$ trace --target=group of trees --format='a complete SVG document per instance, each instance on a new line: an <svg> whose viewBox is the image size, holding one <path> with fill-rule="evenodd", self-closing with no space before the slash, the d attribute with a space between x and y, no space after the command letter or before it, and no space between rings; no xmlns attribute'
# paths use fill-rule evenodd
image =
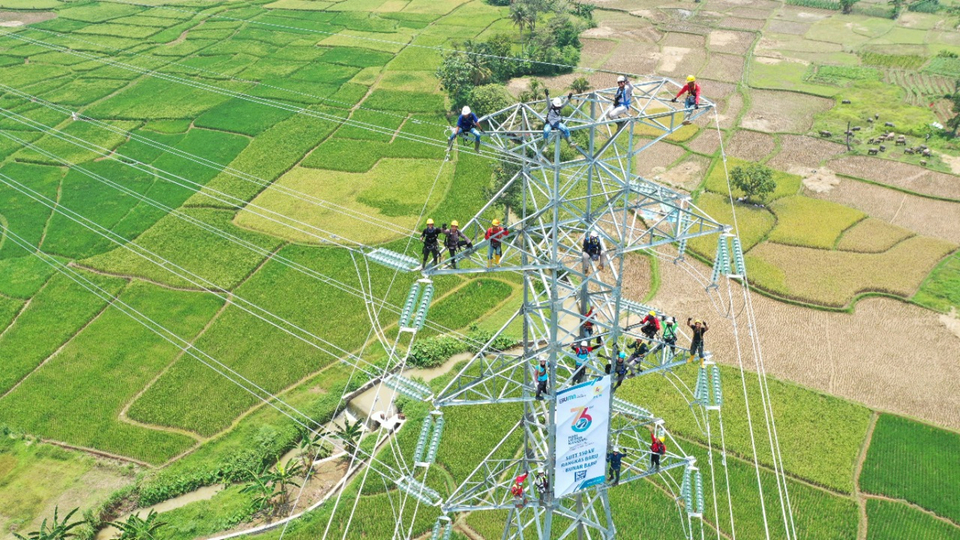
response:
<svg viewBox="0 0 960 540"><path fill-rule="evenodd" d="M109 525L117 529L119 533L115 540L161 540L165 537L161 531L166 524L158 519L158 514L152 509L144 519L136 514L130 515L126 521L120 521L110 522ZM84 520L71 521L73 517L79 510L74 508L61 520L59 516L59 509L55 508L52 523L45 519L38 530L29 533L25 536L14 532L15 537L20 540L66 540L80 536L77 529L86 523Z"/></svg>
<svg viewBox="0 0 960 540"><path fill-rule="evenodd" d="M515 45L515 39L508 35L498 34L485 41L469 40L455 45L455 50L445 55L436 73L442 87L447 92L454 110L468 104L481 115L503 107L511 101L501 85L511 78L528 75L553 75L570 71L578 63L581 46L579 35L587 26L586 20L592 16L592 7L563 0L489 0L498 5L510 5L510 18L520 31L519 49Z"/></svg>

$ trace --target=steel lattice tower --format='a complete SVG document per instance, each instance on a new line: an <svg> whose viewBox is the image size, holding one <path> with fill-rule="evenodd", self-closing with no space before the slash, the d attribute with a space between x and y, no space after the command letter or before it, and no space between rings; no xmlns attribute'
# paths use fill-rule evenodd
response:
<svg viewBox="0 0 960 540"><path fill-rule="evenodd" d="M515 476L544 469L554 483L556 392L572 385L575 357L570 345L583 339L581 327L590 306L593 310L594 338L603 338L602 354L611 360L624 343L641 337L636 324L652 308L621 297L626 255L672 243L682 258L688 238L727 233L726 227L706 216L683 194L638 176L633 169L644 152L656 151L654 144L682 127L685 113L691 121L714 107L704 99L698 109L686 109L670 100L681 85L667 79L651 79L636 83L629 115L613 120L605 117L617 89L607 89L574 96L565 112L565 122L581 146L574 151L555 129L547 140L542 137L547 101L516 104L480 119L485 123L483 151L495 151L515 172L510 180L461 230L478 241L473 248L456 256L457 270L446 264L424 270L426 284L432 275L517 272L523 275L523 305L496 335L522 319L522 353L496 350L494 336L436 396L423 386L395 374L386 383L407 395L430 401L436 410L423 426L415 460L424 466L434 459L444 407L522 403L523 414L471 474L446 500L411 477L400 486L425 503L439 505L445 514L490 510L510 510L502 538L613 538L616 530L608 497L609 485L599 485L562 497L535 498L517 508L509 490ZM699 479L693 460L672 444L658 472L649 468L650 431L666 434L664 423L645 407L619 398L612 394L608 442L636 450L623 460L622 484L654 474L676 475L689 515L700 516L691 484ZM507 192L522 203L503 218L510 233L502 244L501 265L489 269L484 234ZM686 359L653 340L643 376L686 365ZM585 267L581 257L582 241L591 230L599 234L607 259L606 269L600 272L594 262ZM545 357L549 370L549 394L542 401L535 399L534 363ZM594 356L587 364L585 381L607 375L607 360ZM438 523L433 536L439 538L442 523Z"/></svg>

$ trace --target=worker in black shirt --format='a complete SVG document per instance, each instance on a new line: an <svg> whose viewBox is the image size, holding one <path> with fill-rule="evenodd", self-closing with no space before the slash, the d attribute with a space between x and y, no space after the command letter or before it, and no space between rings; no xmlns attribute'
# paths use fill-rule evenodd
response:
<svg viewBox="0 0 960 540"><path fill-rule="evenodd" d="M434 226L434 220L429 217L426 223L427 227L422 231L421 240L423 243L423 257L422 268L426 268L427 261L430 254L433 254L433 266L437 266L439 261L440 251L438 240L442 230Z"/></svg>

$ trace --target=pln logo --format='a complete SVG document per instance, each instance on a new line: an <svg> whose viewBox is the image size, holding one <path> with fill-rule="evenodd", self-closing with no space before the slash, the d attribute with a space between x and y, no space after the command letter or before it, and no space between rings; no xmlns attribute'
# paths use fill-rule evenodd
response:
<svg viewBox="0 0 960 540"><path fill-rule="evenodd" d="M587 412L589 407L578 407L571 409L571 412L575 413L572 424L572 429L574 432L581 433L587 430L590 426L592 422L592 417Z"/></svg>
<svg viewBox="0 0 960 540"><path fill-rule="evenodd" d="M602 396L604 392L604 388L603 387L599 385L595 385L593 388L593 398L597 398Z"/></svg>

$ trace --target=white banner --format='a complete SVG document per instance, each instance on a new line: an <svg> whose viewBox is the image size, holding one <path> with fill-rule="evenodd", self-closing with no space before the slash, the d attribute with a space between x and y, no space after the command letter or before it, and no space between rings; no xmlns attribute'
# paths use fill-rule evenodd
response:
<svg viewBox="0 0 960 540"><path fill-rule="evenodd" d="M556 455L554 496L559 497L605 482L606 472L607 439L609 426L611 381L610 376L606 376L558 392L556 406Z"/></svg>

